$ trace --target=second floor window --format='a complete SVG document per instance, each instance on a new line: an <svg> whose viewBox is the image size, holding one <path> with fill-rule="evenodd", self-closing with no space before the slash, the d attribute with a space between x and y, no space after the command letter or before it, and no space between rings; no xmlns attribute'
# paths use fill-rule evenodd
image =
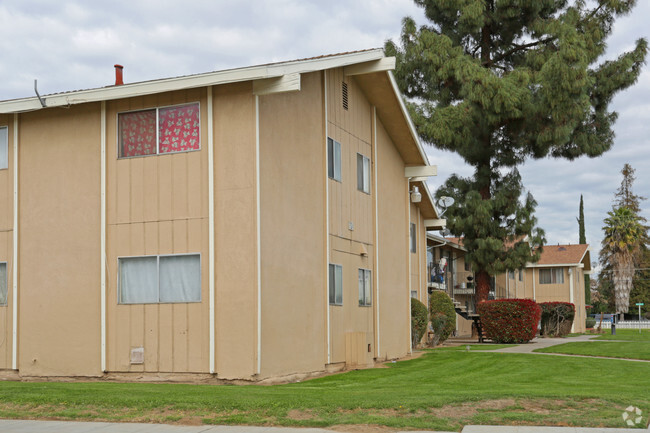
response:
<svg viewBox="0 0 650 433"><path fill-rule="evenodd" d="M328 153L328 177L337 181L341 182L341 143L338 142L328 137L327 141L328 147L327 151Z"/></svg>
<svg viewBox="0 0 650 433"><path fill-rule="evenodd" d="M197 103L183 105L143 110L118 114L119 157L123 158L200 150L200 109Z"/></svg>
<svg viewBox="0 0 650 433"><path fill-rule="evenodd" d="M8 169L8 127L0 127L0 169Z"/></svg>
<svg viewBox="0 0 650 433"><path fill-rule="evenodd" d="M357 184L358 190L368 194L370 193L370 162L369 158L361 154L357 154Z"/></svg>
<svg viewBox="0 0 650 433"><path fill-rule="evenodd" d="M563 268L548 268L546 269L539 269L539 284L564 284L564 273Z"/></svg>

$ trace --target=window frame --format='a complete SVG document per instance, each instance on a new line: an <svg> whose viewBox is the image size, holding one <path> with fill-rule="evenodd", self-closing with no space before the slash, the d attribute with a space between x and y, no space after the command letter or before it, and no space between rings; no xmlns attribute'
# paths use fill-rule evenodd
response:
<svg viewBox="0 0 650 433"><path fill-rule="evenodd" d="M0 307L8 305L8 298L9 292L8 281L9 277L8 272L8 262L4 261L0 261L0 267L4 265L4 280L0 278L0 294L1 296L4 288L4 302L2 302L2 297L0 296Z"/></svg>
<svg viewBox="0 0 650 433"><path fill-rule="evenodd" d="M547 285L548 284L564 284L565 279L564 278L564 268L560 267L551 267L547 268L541 268L538 273L539 275L538 279L540 285L543 284ZM549 277L550 281L547 282L542 280L543 271L549 271ZM558 279L558 275L562 277Z"/></svg>
<svg viewBox="0 0 650 433"><path fill-rule="evenodd" d="M202 295L202 270L202 254L199 252L191 252L193 253L188 253L149 255L119 256L117 258L117 305L154 305L177 304L184 304L201 303L203 300ZM183 256L197 256L199 260L199 300L183 301L178 301L160 302L160 259L167 257L180 257ZM120 273L120 260L136 259L138 258L156 258L156 282L158 298L158 302L122 302L122 291Z"/></svg>
<svg viewBox="0 0 650 433"><path fill-rule="evenodd" d="M328 178L334 180L338 182L342 182L342 144L338 141L330 137L327 137L327 160Z"/></svg>
<svg viewBox="0 0 650 433"><path fill-rule="evenodd" d="M333 268L333 273L334 279L330 273L329 277L329 282L328 295L329 305L336 306L343 306L343 278L342 265L337 264L333 263L329 263L328 268L328 272L332 273L331 272ZM340 273L340 286L336 288L336 277L337 269ZM336 302L338 293L340 296L340 302Z"/></svg>
<svg viewBox="0 0 650 433"><path fill-rule="evenodd" d="M3 125L0 126L0 130L5 130L6 132L4 140L0 140L0 153L4 153L4 159L6 162L6 166L0 166L0 170L4 170L9 168L9 130L8 126ZM4 160L0 156L0 161Z"/></svg>
<svg viewBox="0 0 650 433"><path fill-rule="evenodd" d="M366 194L371 195L371 176L370 178L371 169L370 158L360 153L357 153L357 190Z"/></svg>
<svg viewBox="0 0 650 433"><path fill-rule="evenodd" d="M359 278L359 302L359 307L372 307L372 270L363 268L358 268L358 276L360 277L363 273L363 279ZM369 287L366 287L366 282L368 282ZM366 300L370 300L367 303Z"/></svg>
<svg viewBox="0 0 650 433"><path fill-rule="evenodd" d="M202 142L201 105L200 101L193 101L184 103L158 106L117 112L116 119L116 128L117 144L116 149L118 160L167 155L201 151L202 149ZM192 105L196 105L199 111L198 118L199 123L198 127L199 131L199 148L169 152L160 153L160 142L159 113L161 109L176 108L190 106ZM120 115L141 112L145 112L147 111L155 111L156 115L156 124L155 128L156 134L156 153L140 155L126 156L121 156L120 120Z"/></svg>

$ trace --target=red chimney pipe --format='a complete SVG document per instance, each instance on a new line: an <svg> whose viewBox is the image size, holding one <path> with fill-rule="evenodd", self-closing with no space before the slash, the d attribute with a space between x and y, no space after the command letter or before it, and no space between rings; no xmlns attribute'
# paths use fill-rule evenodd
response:
<svg viewBox="0 0 650 433"><path fill-rule="evenodd" d="M115 85L122 85L124 84L123 79L123 66L118 64L114 64L115 70Z"/></svg>

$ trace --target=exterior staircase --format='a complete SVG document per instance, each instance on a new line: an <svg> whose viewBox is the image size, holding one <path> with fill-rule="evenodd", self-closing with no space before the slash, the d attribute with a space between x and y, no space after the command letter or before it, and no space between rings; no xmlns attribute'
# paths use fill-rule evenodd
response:
<svg viewBox="0 0 650 433"><path fill-rule="evenodd" d="M483 332L480 315L473 311L468 311L466 306L455 300L454 301L454 306L456 313L467 320L471 320L473 321L478 334L479 343L483 343L485 338Z"/></svg>

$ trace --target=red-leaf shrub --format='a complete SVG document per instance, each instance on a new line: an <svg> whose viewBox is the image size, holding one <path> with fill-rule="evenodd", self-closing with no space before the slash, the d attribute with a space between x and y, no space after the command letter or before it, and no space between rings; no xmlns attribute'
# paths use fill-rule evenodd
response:
<svg viewBox="0 0 650 433"><path fill-rule="evenodd" d="M505 299L501 300L484 301L478 304L477 308L486 337L498 343L525 343L533 339L536 335L541 315L541 309L535 301L528 299Z"/></svg>
<svg viewBox="0 0 650 433"><path fill-rule="evenodd" d="M539 304L542 310L541 321L541 334L547 336L556 336L558 337L566 335L570 333L575 315L575 305L568 302L545 302Z"/></svg>

